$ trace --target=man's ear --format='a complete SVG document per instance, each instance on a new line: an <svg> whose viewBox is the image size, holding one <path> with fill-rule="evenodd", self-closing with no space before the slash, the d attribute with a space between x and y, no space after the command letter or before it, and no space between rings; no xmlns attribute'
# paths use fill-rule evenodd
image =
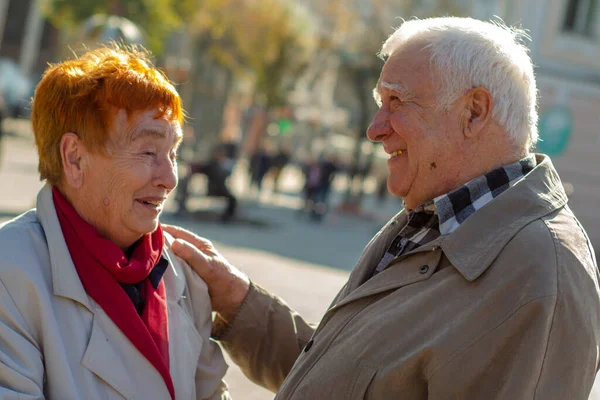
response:
<svg viewBox="0 0 600 400"><path fill-rule="evenodd" d="M61 160L65 178L65 184L74 188L80 188L83 182L83 158L87 150L79 138L75 133L66 133L61 137L60 148Z"/></svg>
<svg viewBox="0 0 600 400"><path fill-rule="evenodd" d="M491 118L493 109L493 98L491 94L487 89L479 87L471 90L466 94L467 99L464 114L463 112L462 125L463 133L466 138L473 138L477 136L489 122Z"/></svg>

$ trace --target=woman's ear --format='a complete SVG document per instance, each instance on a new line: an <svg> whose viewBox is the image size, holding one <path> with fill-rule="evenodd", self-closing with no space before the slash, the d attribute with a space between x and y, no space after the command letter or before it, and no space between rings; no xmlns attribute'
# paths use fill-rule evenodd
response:
<svg viewBox="0 0 600 400"><path fill-rule="evenodd" d="M75 133L66 133L61 137L60 148L61 159L65 180L65 184L74 188L80 188L83 182L82 158L86 152L86 148Z"/></svg>

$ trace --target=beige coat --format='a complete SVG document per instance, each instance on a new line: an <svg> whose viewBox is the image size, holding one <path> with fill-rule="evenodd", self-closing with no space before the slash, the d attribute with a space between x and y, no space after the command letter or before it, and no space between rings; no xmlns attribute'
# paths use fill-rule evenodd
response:
<svg viewBox="0 0 600 400"><path fill-rule="evenodd" d="M55 211L50 188L46 186L38 195L37 208L0 227L0 398L4 400L17 400L46 398L59 400L158 399L171 399L161 376L124 335L100 307L86 294L70 257ZM177 400L216 399L230 399L222 379L227 368L217 343L208 340L211 328L211 307L205 283L185 264L175 257L168 245L164 248L171 264L164 276L167 297L170 343L170 367Z"/></svg>
<svg viewBox="0 0 600 400"><path fill-rule="evenodd" d="M600 297L597 269L590 244L577 220L566 205L567 200L559 178L547 156L538 156L538 165L527 177L471 216L454 232L396 259L381 273L367 280L383 254L406 220L406 213L401 213L383 228L368 245L350 276L315 331L280 300L254 286L231 326L216 325L215 334L251 379L278 393L278 400L434 399L501 400L535 399L546 400L583 400L588 398L599 363L600 329Z"/></svg>

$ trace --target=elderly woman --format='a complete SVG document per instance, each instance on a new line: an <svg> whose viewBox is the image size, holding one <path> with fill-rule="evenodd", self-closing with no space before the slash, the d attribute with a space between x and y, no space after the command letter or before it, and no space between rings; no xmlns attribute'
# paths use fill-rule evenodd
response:
<svg viewBox="0 0 600 400"><path fill-rule="evenodd" d="M188 266L170 251L171 238L162 231L159 218L167 197L177 184L176 152L182 137L181 123L183 118L180 97L164 75L153 66L140 50L113 47L91 51L81 57L48 68L36 90L33 102L32 122L39 159L40 178L48 182L38 195L36 208L5 224L0 229L0 399L11 399L230 399L223 379L226 367L220 348L209 339L211 328L211 306L206 285Z"/></svg>

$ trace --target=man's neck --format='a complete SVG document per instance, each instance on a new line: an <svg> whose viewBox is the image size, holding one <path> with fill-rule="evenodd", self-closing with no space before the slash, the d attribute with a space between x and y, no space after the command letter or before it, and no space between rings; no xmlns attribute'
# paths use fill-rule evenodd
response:
<svg viewBox="0 0 600 400"><path fill-rule="evenodd" d="M447 194L463 186L469 182L494 170L519 161L528 156L530 153L526 151L513 151L515 152L505 153L502 156L497 154L493 157L483 158L477 169L469 168L462 169L462 173L452 182L447 182L447 184L438 186L438 190L433 192L423 200L411 208L407 203L403 201L404 208L408 211L412 211L433 201L440 196Z"/></svg>

